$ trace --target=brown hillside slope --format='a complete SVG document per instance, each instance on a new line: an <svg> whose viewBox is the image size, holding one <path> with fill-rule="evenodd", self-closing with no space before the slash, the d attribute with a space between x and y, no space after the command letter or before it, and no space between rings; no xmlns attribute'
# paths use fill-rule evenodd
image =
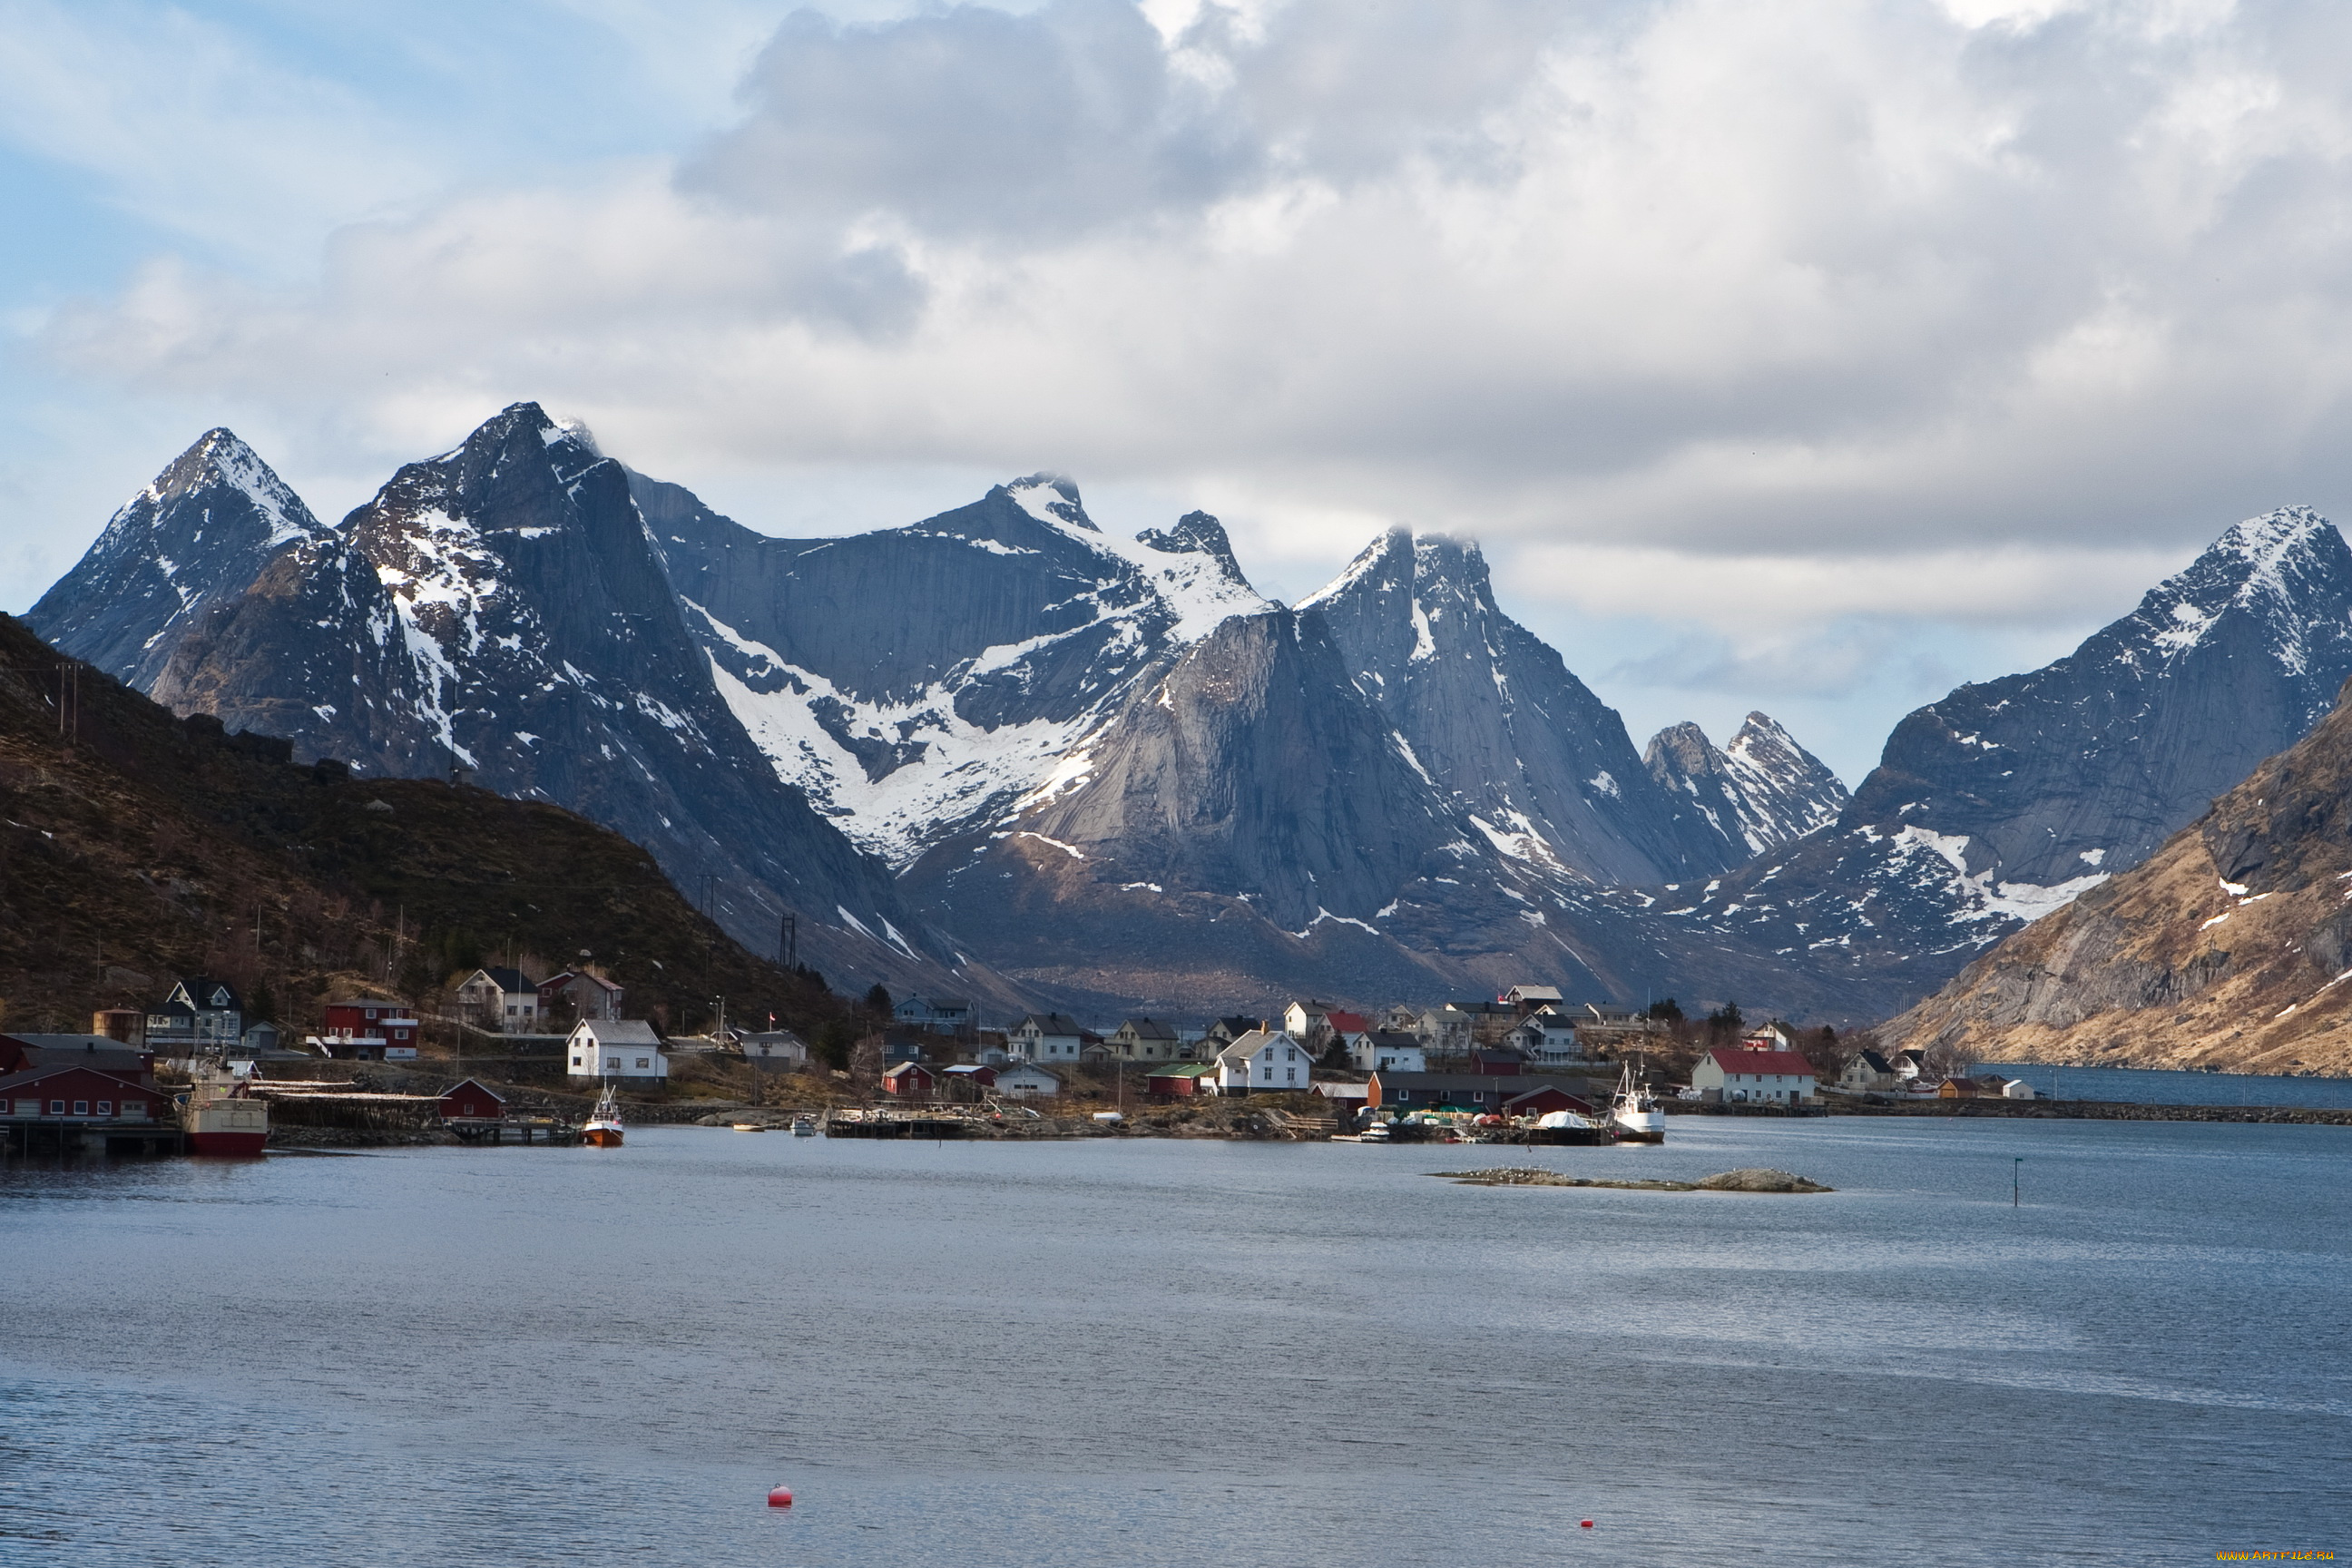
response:
<svg viewBox="0 0 2352 1568"><path fill-rule="evenodd" d="M820 984L751 957L689 907L642 848L562 809L425 780L322 781L312 768L291 765L282 742L227 734L209 717L184 721L93 669L64 660L11 616L0 618L0 1028L85 1028L92 1006L150 1003L178 975L205 972L237 982L290 1028L315 1027L323 994L366 975L394 994L426 1002L454 969L520 952L568 963L584 950L630 990L630 1009L677 1029L704 1024L714 994L728 996L730 1018L764 1021L769 1011L804 1029L839 1011Z"/></svg>
<svg viewBox="0 0 2352 1568"><path fill-rule="evenodd" d="M2352 682L2346 685L2333 711L2300 743L2268 761L2143 864L2009 938L1934 995L1883 1027L1881 1038L1892 1049L1943 1045L1973 1058L2277 1073L2352 1073Z"/></svg>

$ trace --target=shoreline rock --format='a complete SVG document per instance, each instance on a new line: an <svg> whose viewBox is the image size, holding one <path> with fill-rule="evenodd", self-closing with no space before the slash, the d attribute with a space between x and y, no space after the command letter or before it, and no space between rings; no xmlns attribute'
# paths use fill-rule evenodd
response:
<svg viewBox="0 0 2352 1568"><path fill-rule="evenodd" d="M1769 1168L1746 1168L1712 1174L1695 1183L1653 1179L1618 1180L1569 1176L1538 1167L1501 1167L1478 1170L1426 1173L1463 1184L1491 1186L1560 1186L1663 1192L1723 1192L1787 1194L1814 1194L1834 1192L1832 1188L1790 1173Z"/></svg>

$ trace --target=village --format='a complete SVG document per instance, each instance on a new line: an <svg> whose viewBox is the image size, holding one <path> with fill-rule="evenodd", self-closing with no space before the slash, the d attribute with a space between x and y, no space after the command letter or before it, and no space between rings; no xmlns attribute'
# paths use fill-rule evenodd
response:
<svg viewBox="0 0 2352 1568"><path fill-rule="evenodd" d="M1775 1021L1748 1028L1730 1007L1693 1024L1671 1002L1644 1009L1565 1001L1553 986L1518 984L1492 998L1359 1012L1314 999L1292 1000L1277 1017L1223 1016L1195 1026L1138 1015L1099 1032L1062 1013L1034 1013L990 1028L965 998L868 995L869 1030L830 1056L790 1029L729 1029L720 998L709 1033L669 1037L628 1011L626 988L588 965L534 980L517 967L480 967L446 989L450 1005L429 1016L400 998L363 993L325 999L316 1031L291 1038L272 1021L249 1018L236 985L209 976L183 979L150 1009L100 1009L86 1034L0 1034L0 1136L12 1152L57 1150L255 1154L272 1145L439 1139L551 1143L579 1141L594 1097L611 1123L677 1121L862 1137L1150 1133L1409 1142L1661 1142L1665 1113L1801 1116L1906 1101L2034 1099L2024 1081L1986 1075Z"/></svg>

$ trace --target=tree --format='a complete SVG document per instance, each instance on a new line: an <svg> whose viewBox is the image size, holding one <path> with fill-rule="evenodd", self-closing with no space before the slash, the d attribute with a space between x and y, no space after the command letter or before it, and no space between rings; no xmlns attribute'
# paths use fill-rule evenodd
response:
<svg viewBox="0 0 2352 1568"><path fill-rule="evenodd" d="M1710 1031L1721 1034L1735 1034L1744 1028L1744 1019L1736 1001L1727 1000L1721 1007L1706 1016L1706 1023Z"/></svg>
<svg viewBox="0 0 2352 1568"><path fill-rule="evenodd" d="M836 1070L848 1068L857 1033L845 1017L834 1016L822 1026L814 1043L816 1055L827 1067Z"/></svg>
<svg viewBox="0 0 2352 1568"><path fill-rule="evenodd" d="M1647 1010L1647 1016L1650 1019L1670 1023L1677 1023L1685 1020L1685 1015L1676 999L1670 996L1652 1004Z"/></svg>
<svg viewBox="0 0 2352 1568"><path fill-rule="evenodd" d="M893 1011L894 1002L891 994L883 984L877 982L866 995L865 1002L867 1008L879 1015L887 1016Z"/></svg>

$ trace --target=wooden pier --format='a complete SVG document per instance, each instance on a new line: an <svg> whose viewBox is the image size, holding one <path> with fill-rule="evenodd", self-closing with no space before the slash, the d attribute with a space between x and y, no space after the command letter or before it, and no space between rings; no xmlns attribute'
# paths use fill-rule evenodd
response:
<svg viewBox="0 0 2352 1568"><path fill-rule="evenodd" d="M830 1138L963 1140L968 1134L968 1123L957 1116L893 1114L888 1112L848 1110L830 1113L823 1122L823 1131Z"/></svg>

